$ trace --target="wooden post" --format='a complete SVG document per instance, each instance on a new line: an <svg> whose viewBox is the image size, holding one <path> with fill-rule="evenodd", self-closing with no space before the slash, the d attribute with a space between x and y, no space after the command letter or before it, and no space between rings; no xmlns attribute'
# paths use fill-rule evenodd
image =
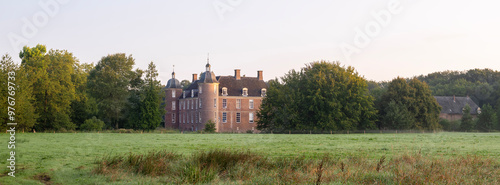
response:
<svg viewBox="0 0 500 185"><path fill-rule="evenodd" d="M289 129L289 134L291 134L291 131Z"/></svg>
<svg viewBox="0 0 500 185"><path fill-rule="evenodd" d="M332 131L330 131L330 134L332 134Z"/></svg>
<svg viewBox="0 0 500 185"><path fill-rule="evenodd" d="M347 131L347 134L349 134L349 131Z"/></svg>

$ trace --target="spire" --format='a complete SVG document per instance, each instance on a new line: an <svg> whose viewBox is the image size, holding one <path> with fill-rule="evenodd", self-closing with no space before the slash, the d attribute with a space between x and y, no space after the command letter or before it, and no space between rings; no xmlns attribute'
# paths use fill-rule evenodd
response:
<svg viewBox="0 0 500 185"><path fill-rule="evenodd" d="M172 79L176 78L175 77L175 68L174 70L175 66L174 64L173 66Z"/></svg>
<svg viewBox="0 0 500 185"><path fill-rule="evenodd" d="M207 62L206 67L206 71L211 71L211 65L209 63L209 52L207 55Z"/></svg>

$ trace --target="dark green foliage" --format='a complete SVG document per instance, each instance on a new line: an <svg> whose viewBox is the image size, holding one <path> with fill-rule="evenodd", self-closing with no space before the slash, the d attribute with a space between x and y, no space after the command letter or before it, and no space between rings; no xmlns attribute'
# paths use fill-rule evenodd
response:
<svg viewBox="0 0 500 185"><path fill-rule="evenodd" d="M190 86L191 82L188 80L182 80L181 83L182 88L185 89L186 89Z"/></svg>
<svg viewBox="0 0 500 185"><path fill-rule="evenodd" d="M457 71L448 71L432 73L427 75L422 75L417 78L427 83L435 96L469 96L481 107L488 103L497 102L500 98L500 72L495 70L487 69L473 69L461 72Z"/></svg>
<svg viewBox="0 0 500 185"><path fill-rule="evenodd" d="M300 70L300 72L293 70L281 78L282 84L278 79L269 81L269 88L261 106L260 111L256 114L259 118L258 125L258 129L263 130L273 130L277 131L290 130L316 130L320 131L331 130L345 130L370 129L375 127L374 122L376 111L373 107L373 97L369 95L366 80L359 76L353 67L344 67L337 63L332 63L324 61L310 63Z"/></svg>
<svg viewBox="0 0 500 185"><path fill-rule="evenodd" d="M101 59L94 68L90 71L87 84L88 84L88 90L90 95L95 98L98 103L100 119L101 117L109 127L119 128L120 122L124 116L123 113L126 106L129 93L129 89L132 78L134 74L132 68L135 63L133 58L122 53L118 54L110 55L101 58Z"/></svg>
<svg viewBox="0 0 500 185"><path fill-rule="evenodd" d="M145 88L142 94L144 96L141 102L140 107L140 113L141 117L140 122L141 128L145 130L152 130L159 126L162 121L162 115L164 115L164 109L160 106L162 105L161 101L163 98L159 95L164 95L161 90L162 88L160 83L157 79L158 74L155 66L153 62L151 62L148 67L148 70L146 70L145 86Z"/></svg>
<svg viewBox="0 0 500 185"><path fill-rule="evenodd" d="M98 119L95 116L90 119L85 120L85 122L80 126L80 130L85 131L101 131L105 124L104 123L104 122Z"/></svg>
<svg viewBox="0 0 500 185"><path fill-rule="evenodd" d="M426 84L415 78L408 82L404 79L398 77L389 83L387 91L382 96L379 107L384 109L380 109L380 114L382 119L381 128L394 129L438 129L440 126L438 122L439 115L441 108L434 97L431 94L431 92Z"/></svg>
<svg viewBox="0 0 500 185"><path fill-rule="evenodd" d="M446 119L440 119L439 123L442 129L446 131L460 131L460 120L450 121Z"/></svg>
<svg viewBox="0 0 500 185"><path fill-rule="evenodd" d="M460 130L463 131L470 131L474 129L475 127L473 118L471 114L470 115L471 108L467 103L463 110L463 115L461 119Z"/></svg>
<svg viewBox="0 0 500 185"><path fill-rule="evenodd" d="M397 129L408 129L415 125L415 119L412 113L409 112L407 106L404 105L393 100L386 106L385 110L385 114L383 118L382 119L384 123L384 127L388 128Z"/></svg>
<svg viewBox="0 0 500 185"><path fill-rule="evenodd" d="M208 133L214 133L216 131L216 127L214 122L212 120L208 120L206 124L205 122L205 126L204 131Z"/></svg>
<svg viewBox="0 0 500 185"><path fill-rule="evenodd" d="M489 131L494 130L496 125L497 125L497 116L494 109L489 104L485 104L481 110L481 112L478 116L476 128L480 131Z"/></svg>

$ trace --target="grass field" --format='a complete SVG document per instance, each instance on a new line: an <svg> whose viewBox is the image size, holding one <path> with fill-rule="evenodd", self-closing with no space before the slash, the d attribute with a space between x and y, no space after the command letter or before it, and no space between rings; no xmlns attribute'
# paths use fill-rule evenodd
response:
<svg viewBox="0 0 500 185"><path fill-rule="evenodd" d="M325 153L329 153L332 158L341 160L356 156L375 163L384 155L388 160L407 154L411 155L418 154L430 159L441 160L448 160L471 155L486 159L491 159L497 165L500 161L500 133L440 133L418 134L366 134L320 135L258 134L164 134L150 133L140 134L96 133L31 133L21 134L17 133L16 138L16 177L12 178L2 173L0 177L0 184L139 184L146 184L165 183L164 179L154 177L130 174L117 178L91 173L96 167L96 161L106 156L133 154L145 154L151 151L165 150L184 156L189 156L197 152L215 149L225 149L233 151L249 151L253 153L271 158L293 158L299 156L314 159L320 159ZM7 146L8 134L0 134L0 139L3 143L0 154L1 166L7 166L5 161L9 157ZM498 171L499 165L492 167ZM7 171L5 167L0 172Z"/></svg>

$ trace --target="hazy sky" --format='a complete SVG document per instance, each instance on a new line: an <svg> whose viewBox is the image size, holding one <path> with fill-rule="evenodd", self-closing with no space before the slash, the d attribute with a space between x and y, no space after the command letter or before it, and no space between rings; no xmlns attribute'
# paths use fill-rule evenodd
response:
<svg viewBox="0 0 500 185"><path fill-rule="evenodd" d="M443 70L464 70L474 68L489 68L500 71L500 18L500 1L414 0L356 0L352 1L340 0L206 0L146 1L60 0L26 0L22 1L1 1L0 6L0 54L9 53L19 63L18 54L23 45L34 46L39 43L53 49L64 49L73 53L82 63L97 63L103 56L116 53L132 54L136 61L136 67L146 70L148 62L153 61L157 66L163 84L169 79L174 64L178 80L191 79L191 74L203 71L208 53L210 53L210 62L216 75L232 75L238 67L243 75L256 76L258 70L264 70L264 80L282 76L292 69L299 69L309 62L320 60L338 61L345 65L354 66L360 74L371 80L390 80L398 76L407 77Z"/></svg>

